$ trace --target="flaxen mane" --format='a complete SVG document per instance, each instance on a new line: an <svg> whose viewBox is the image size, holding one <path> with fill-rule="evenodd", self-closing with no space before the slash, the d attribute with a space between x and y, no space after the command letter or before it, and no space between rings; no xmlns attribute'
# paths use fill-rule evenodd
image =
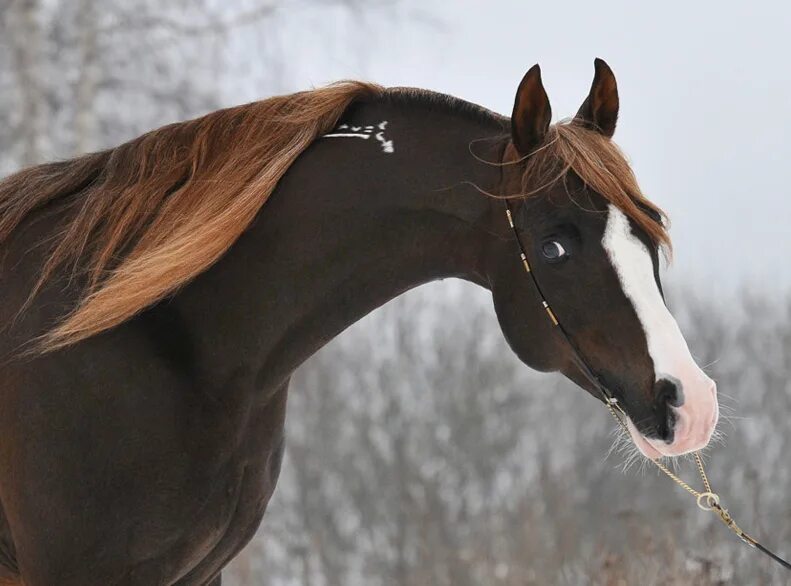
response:
<svg viewBox="0 0 791 586"><path fill-rule="evenodd" d="M42 349L49 350L69 345L119 324L189 281L212 265L243 233L293 162L316 138L332 129L352 101L382 95L383 87L359 82L343 82L317 90L288 95L215 112L198 119L161 128L114 149L65 162L44 165L22 171L0 183L0 244L30 213L58 199L71 210L31 297L59 267L72 263L86 273L87 286L75 310L42 339Z"/></svg>
<svg viewBox="0 0 791 586"><path fill-rule="evenodd" d="M459 103L439 94L418 90L386 90L378 85L356 82L343 82L319 89L275 98L216 112L197 119L160 128L119 147L70 161L42 165L18 173L0 182L0 245L32 213L55 201L67 211L56 241L46 260L30 300L57 269L71 264L85 277L86 286L74 310L41 340L40 348L46 351L66 346L118 325L180 287L215 263L247 228L293 162L318 137L332 130L349 105L358 100L386 96L396 100L417 96L425 103L467 111ZM586 184L623 210L659 244L670 244L665 228L653 215L662 218L662 212L642 195L627 161L611 140L571 122L552 125L546 143L525 161L523 192L529 194L560 180L572 169ZM475 115L495 116L481 108L474 108Z"/></svg>

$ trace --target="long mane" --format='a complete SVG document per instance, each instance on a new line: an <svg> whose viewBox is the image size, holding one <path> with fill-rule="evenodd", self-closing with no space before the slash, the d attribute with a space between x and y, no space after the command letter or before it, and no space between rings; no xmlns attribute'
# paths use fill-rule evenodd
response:
<svg viewBox="0 0 791 586"><path fill-rule="evenodd" d="M275 98L212 113L200 118L155 130L116 148L69 161L43 165L24 170L0 182L0 245L32 213L56 201L67 210L56 240L45 259L41 275L29 299L35 295L55 271L73 262L87 282L74 310L41 339L40 349L51 350L74 343L117 325L179 288L216 262L245 231L293 162L317 137L331 130L352 102L383 94L381 86L359 82L343 82L323 88Z"/></svg>
<svg viewBox="0 0 791 586"><path fill-rule="evenodd" d="M40 276L29 296L28 304L55 272L71 264L85 284L71 313L39 339L38 350L47 351L67 346L114 327L177 290L215 263L248 227L291 165L317 138L333 129L350 104L359 100L385 97L393 101L418 100L427 105L488 118L502 118L481 108L441 94L408 88L385 89L375 84L351 81L214 112L198 119L166 126L115 148L68 161L28 168L0 182L0 247L28 216L54 203L63 217L44 260ZM572 121L553 125L544 144L525 161L522 193L507 197L521 197L537 193L574 171L582 181L624 211L659 245L671 246L662 211L642 194L627 161L616 144Z"/></svg>

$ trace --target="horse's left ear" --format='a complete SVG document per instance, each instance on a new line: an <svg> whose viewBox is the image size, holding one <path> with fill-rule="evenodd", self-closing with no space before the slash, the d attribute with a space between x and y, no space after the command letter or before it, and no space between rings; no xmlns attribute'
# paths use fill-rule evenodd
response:
<svg viewBox="0 0 791 586"><path fill-rule="evenodd" d="M521 156L528 156L538 146L543 142L551 122L551 109L548 97L542 83L540 67L536 64L528 70L518 87L511 120L512 132L512 142Z"/></svg>
<svg viewBox="0 0 791 586"><path fill-rule="evenodd" d="M583 103L575 117L576 121L580 122L589 128L597 131L609 138L614 134L616 126L619 108L619 101L616 80L613 72L604 60L596 58L594 62L595 70L594 79L588 96Z"/></svg>

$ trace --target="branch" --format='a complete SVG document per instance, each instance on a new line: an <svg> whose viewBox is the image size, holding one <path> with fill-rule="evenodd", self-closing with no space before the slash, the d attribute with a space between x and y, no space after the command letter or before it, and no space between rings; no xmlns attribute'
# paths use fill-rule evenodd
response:
<svg viewBox="0 0 791 586"><path fill-rule="evenodd" d="M210 34L223 34L237 27L249 25L269 17L277 11L276 5L264 5L255 9L241 13L229 19L210 23L194 25L186 24L178 20L165 16L144 15L140 16L124 16L114 25L101 28L97 32L101 35L112 35L120 33L137 33L144 30L162 29L174 35L199 37Z"/></svg>

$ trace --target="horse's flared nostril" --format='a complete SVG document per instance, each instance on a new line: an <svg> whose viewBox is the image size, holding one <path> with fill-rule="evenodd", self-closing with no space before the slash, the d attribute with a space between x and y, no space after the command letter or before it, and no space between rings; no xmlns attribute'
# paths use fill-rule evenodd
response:
<svg viewBox="0 0 791 586"><path fill-rule="evenodd" d="M679 386L676 382L663 378L655 382L653 391L654 403L654 410L656 417L656 430L658 438L668 443L672 443L674 438L674 432L676 420L676 415L671 407L677 407L682 404L683 398Z"/></svg>
<svg viewBox="0 0 791 586"><path fill-rule="evenodd" d="M661 378L654 383L654 395L655 404L660 405L667 405L675 407L680 407L683 403L683 394L680 388L680 384L676 381L665 378Z"/></svg>

